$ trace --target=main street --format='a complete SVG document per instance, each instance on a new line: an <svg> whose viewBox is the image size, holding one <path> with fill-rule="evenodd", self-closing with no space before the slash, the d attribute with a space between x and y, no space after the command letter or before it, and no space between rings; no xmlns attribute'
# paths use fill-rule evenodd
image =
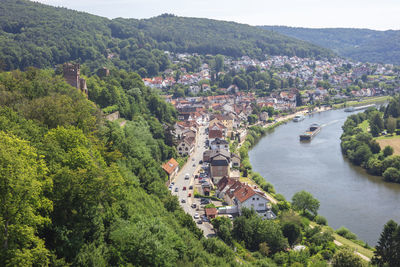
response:
<svg viewBox="0 0 400 267"><path fill-rule="evenodd" d="M171 193L177 196L180 204L186 213L190 214L193 217L197 212L201 217L204 213L204 210L201 209L197 210L200 206L200 201L194 198L195 174L201 167L199 161L203 159L203 154L206 149L205 144L207 136L205 133L206 126L201 126L197 133L196 144L194 150L184 166L178 173L173 182L175 183L172 188ZM216 233L211 229L213 229L211 224L207 222L203 222L202 224L197 224L200 219L194 219L196 223L198 227L203 230L205 236L208 237L213 235ZM197 207L195 209L190 206L195 203ZM189 179L185 179L185 174L189 174ZM188 189L191 185L194 189ZM182 190L185 186L186 190ZM178 192L175 192L177 187ZM181 203L183 199L185 202ZM189 194L191 195L189 198Z"/></svg>

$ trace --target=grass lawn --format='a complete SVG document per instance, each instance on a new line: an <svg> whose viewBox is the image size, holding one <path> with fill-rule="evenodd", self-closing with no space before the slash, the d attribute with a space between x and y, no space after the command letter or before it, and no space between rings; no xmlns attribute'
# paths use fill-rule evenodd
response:
<svg viewBox="0 0 400 267"><path fill-rule="evenodd" d="M377 137L376 140L379 144L382 150L385 146L391 146L394 150L394 155L400 155L400 135L395 135L391 136L388 135L384 136Z"/></svg>
<svg viewBox="0 0 400 267"><path fill-rule="evenodd" d="M368 75L368 78L376 79L381 77L381 76L382 75ZM388 80L392 80L396 78L396 76L382 76L382 77L386 79Z"/></svg>
<svg viewBox="0 0 400 267"><path fill-rule="evenodd" d="M368 132L369 128L369 121L367 120L365 120L360 124L357 126L363 130L363 132Z"/></svg>
<svg viewBox="0 0 400 267"><path fill-rule="evenodd" d="M383 135L376 138L376 140L386 140L399 139L400 137L400 135L392 134L394 135L386 134L388 135Z"/></svg>
<svg viewBox="0 0 400 267"><path fill-rule="evenodd" d="M335 233L333 233L333 236L335 239L336 240L344 245L345 245L365 256L369 258L372 258L374 254L373 250L365 248L364 247L357 244L352 241L341 236ZM322 229L324 231L329 229L331 227L327 226L323 226ZM314 222L310 222L310 225L314 227L318 225Z"/></svg>
<svg viewBox="0 0 400 267"><path fill-rule="evenodd" d="M335 239L344 245L346 245L360 253L369 258L372 258L374 254L375 253L371 250L357 244L335 233L334 232L333 236Z"/></svg>

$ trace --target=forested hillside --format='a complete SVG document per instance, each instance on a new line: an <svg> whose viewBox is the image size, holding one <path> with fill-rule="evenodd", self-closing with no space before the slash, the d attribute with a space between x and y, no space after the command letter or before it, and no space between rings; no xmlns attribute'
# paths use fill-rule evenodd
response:
<svg viewBox="0 0 400 267"><path fill-rule="evenodd" d="M279 26L262 26L261 28L269 30L306 41L310 42L325 48L331 49L342 56L351 58L358 61L394 64L400 65L400 31L398 30L378 31L366 29L335 28L321 29L302 28Z"/></svg>
<svg viewBox="0 0 400 267"><path fill-rule="evenodd" d="M159 165L177 152L168 143L168 137L163 129L176 119L173 108L159 99L157 95L145 87L138 75L115 70L111 76L101 80L97 77L87 77L91 91L99 93L90 97L100 101L102 106L117 105L129 120L123 128L114 123L104 121L97 106L52 71L29 68L26 72L17 71L0 73L0 200L0 266L9 266L117 266L186 266L190 263L198 265L223 266L229 263L234 264L234 252L221 241L214 239L205 240L190 216L183 212L176 198L171 196L165 186L166 175ZM103 88L114 88L105 94Z"/></svg>
<svg viewBox="0 0 400 267"><path fill-rule="evenodd" d="M138 71L141 67L145 69L149 75L154 75L168 67L169 60L161 50L168 50L174 52L196 52L202 54L220 54L237 57L244 55L255 57L262 57L266 54L275 55L280 54L284 55L305 57L332 56L330 51L311 44L258 28L242 24L205 19L186 18L166 15L144 20L130 19L109 19L63 8L58 8L23 0L1 0L0 5L0 68L5 70L18 69L24 69L29 66L41 67L47 67L73 60L85 63L93 69L103 66L114 66L128 70Z"/></svg>

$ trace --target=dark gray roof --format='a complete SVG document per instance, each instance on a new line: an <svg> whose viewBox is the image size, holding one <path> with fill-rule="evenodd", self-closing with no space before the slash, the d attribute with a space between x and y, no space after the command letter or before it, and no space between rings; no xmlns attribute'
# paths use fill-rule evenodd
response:
<svg viewBox="0 0 400 267"><path fill-rule="evenodd" d="M229 160L230 160L230 155L229 151L228 151L224 149L220 149L216 150L211 150L210 159L212 159L218 156L222 156Z"/></svg>
<svg viewBox="0 0 400 267"><path fill-rule="evenodd" d="M228 142L226 140L217 138L210 143L212 144L220 144L218 145L224 144L228 144Z"/></svg>
<svg viewBox="0 0 400 267"><path fill-rule="evenodd" d="M229 162L225 157L221 156L218 156L214 158L213 159L211 162L211 166L229 166Z"/></svg>

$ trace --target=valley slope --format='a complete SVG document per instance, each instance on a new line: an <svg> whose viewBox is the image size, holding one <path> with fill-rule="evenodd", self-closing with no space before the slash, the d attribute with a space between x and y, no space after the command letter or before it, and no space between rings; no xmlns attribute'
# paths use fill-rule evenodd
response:
<svg viewBox="0 0 400 267"><path fill-rule="evenodd" d="M186 52L204 54L221 54L235 57L246 56L264 58L264 54L309 57L329 57L333 55L331 51L306 42L287 37L278 33L243 24L206 19L178 17L166 14L148 19L125 19L119 18L111 20L106 18L63 8L59 8L23 0L3 0L0 4L0 68L5 70L24 69L29 66L41 67L47 67L73 60L85 63L93 69L106 65L136 71L143 67L149 75L154 75L159 71L163 71L167 66L168 61L162 50L167 50L173 52Z"/></svg>
<svg viewBox="0 0 400 267"><path fill-rule="evenodd" d="M325 48L331 49L342 56L351 58L358 61L394 64L400 65L400 30L395 30L380 31L365 29L339 28L316 29L295 27L277 26L260 26L264 29L269 30L295 38L310 42Z"/></svg>

